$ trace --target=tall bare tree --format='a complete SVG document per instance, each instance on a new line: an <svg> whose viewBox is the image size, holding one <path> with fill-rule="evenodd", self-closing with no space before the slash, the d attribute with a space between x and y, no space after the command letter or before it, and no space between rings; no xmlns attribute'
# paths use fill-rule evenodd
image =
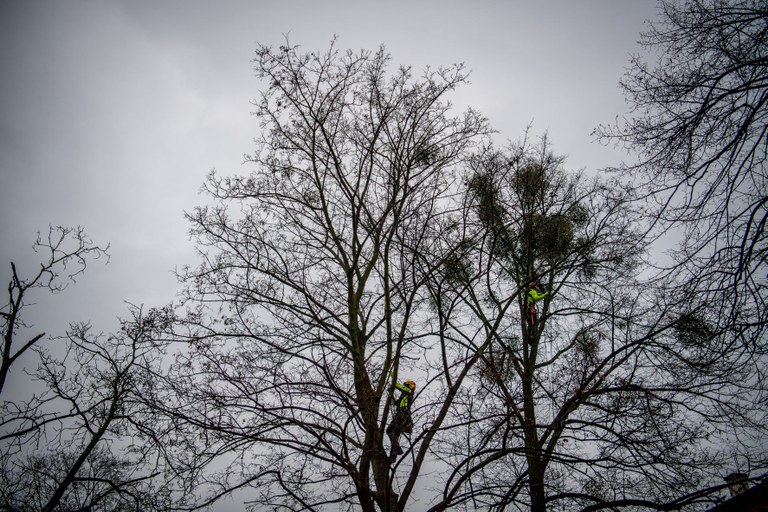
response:
<svg viewBox="0 0 768 512"><path fill-rule="evenodd" d="M53 351L42 345L35 348L39 363L30 385L43 385L42 390L26 401L15 400L3 402L0 447L2 455L2 475L0 483L0 508L7 511L142 510L163 510L171 504L172 495L162 479L162 459L153 449L157 446L150 441L155 434L143 411L143 390L149 388L149 379L157 372L162 346L159 335L168 325L171 315L166 309L145 311L132 306L130 318L122 321L119 332L108 335L92 333L89 325L84 323L72 324L65 338L57 340Z"/></svg>
<svg viewBox="0 0 768 512"><path fill-rule="evenodd" d="M647 214L662 244L673 247L667 260L661 262L660 282L666 286L666 297L682 294L692 297L692 303L680 310L678 329L704 334L708 339L713 332L730 333L715 344L725 353L748 357L751 370L744 382L750 387L734 402L753 402L765 410L766 326L766 222L768 218L765 164L768 150L768 7L764 0L695 0L675 1L661 0L659 18L640 39L645 54L634 57L622 83L631 111L615 125L596 130L605 142L621 143L639 157L636 162L617 169L626 181L633 180L647 206ZM731 437L730 443L741 450L742 469L764 467L765 451L757 441L748 449L748 436ZM690 342L691 336L684 334L680 339Z"/></svg>
<svg viewBox="0 0 768 512"><path fill-rule="evenodd" d="M661 235L667 233L667 243L681 241L672 253L671 272L665 276L695 292L710 293L710 300L721 298L717 316L722 324L737 323L761 331L766 323L766 223L768 219L768 191L765 168L768 146L768 4L765 0L660 0L660 16L640 38L645 53L632 59L630 69L621 83L631 108L615 127L607 126L596 130L605 142L622 143L639 157L636 163L619 169L625 178L633 180L644 194ZM752 338L759 343L759 333Z"/></svg>
<svg viewBox="0 0 768 512"><path fill-rule="evenodd" d="M735 432L763 435L760 404L753 401L756 374L751 353L740 346L738 329L719 329L705 303L688 294L669 294L640 279L646 245L631 187L564 171L564 160L552 153L545 139L535 145L526 140L505 152L490 148L473 161L475 173L468 182L469 206L464 239L432 289L452 336L463 337L481 358L456 400L444 427L449 434L437 448L454 470L434 511L450 503L465 503L467 508L561 510L640 508L670 511L711 502L719 472L729 469L718 444ZM528 311L528 282L541 281L549 294L536 303L535 322ZM754 459L755 468L765 468L765 457Z"/></svg>
<svg viewBox="0 0 768 512"><path fill-rule="evenodd" d="M38 266L27 275L18 270L14 262L10 262L11 272L7 288L8 292L7 301L0 310L2 334L2 358L0 362L0 392L1 394L12 365L45 336L44 332L30 334L21 341L17 340L20 331L25 332L32 329L24 323L23 312L37 289L43 288L52 293L58 293L85 271L88 259L108 258L107 249L94 245L82 228L55 227L51 226L46 236L39 234L34 247L35 252L41 252L43 259Z"/></svg>
<svg viewBox="0 0 768 512"><path fill-rule="evenodd" d="M25 310L39 295L40 290L57 294L84 272L89 261L107 256L106 249L92 243L82 228L51 227L46 237L39 236L33 249L42 254L42 261L25 276L24 268L12 262L7 301L2 310L3 354L0 370L0 509L12 512L30 511L121 510L158 510L170 504L171 493L159 491L160 457L150 457L155 444L144 442L154 434L140 419L141 388L145 386L161 353L157 335L163 328L169 313L164 310L143 311L132 307L130 319L121 322L121 331L109 336L93 334L88 323L72 324L65 338L47 338L43 331L27 335L34 328L25 321ZM9 373L17 366L20 373L12 392L6 384Z"/></svg>
<svg viewBox="0 0 768 512"><path fill-rule="evenodd" d="M490 130L477 112L454 113L445 97L467 78L461 66L427 70L417 78L408 67L387 73L389 57L382 51L341 52L333 46L325 53L303 53L288 45L279 48L259 47L254 65L265 89L254 107L263 128L250 162L256 167L249 176L210 176L205 188L220 203L189 214L204 263L186 271L190 343L153 401L166 407L174 443L185 446L183 465L209 486L208 501L242 488L250 504L295 510L404 510L413 497L430 448L459 387L465 365L435 367L430 360L452 343L433 320L426 282L439 266L438 242L454 209L460 207L457 170L475 141ZM390 418L393 382L410 377L419 382L413 411L415 428L402 458L390 461L384 434ZM217 474L199 469L224 464Z"/></svg>

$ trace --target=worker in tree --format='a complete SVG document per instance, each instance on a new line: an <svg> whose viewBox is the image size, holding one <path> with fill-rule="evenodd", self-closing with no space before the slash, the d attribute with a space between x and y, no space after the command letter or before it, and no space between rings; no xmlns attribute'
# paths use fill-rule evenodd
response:
<svg viewBox="0 0 768 512"><path fill-rule="evenodd" d="M396 456L403 453L398 440L401 433L411 433L413 428L413 424L410 411L416 386L415 382L411 380L407 380L402 384L395 382L395 387L402 392L395 402L396 411L392 420L386 431L391 443L390 459L394 460Z"/></svg>
<svg viewBox="0 0 768 512"><path fill-rule="evenodd" d="M544 298L550 293L546 291L542 292L540 288L540 285L537 281L533 280L527 284L529 288L527 295L527 301L530 326L533 328L536 326L536 308L535 303Z"/></svg>

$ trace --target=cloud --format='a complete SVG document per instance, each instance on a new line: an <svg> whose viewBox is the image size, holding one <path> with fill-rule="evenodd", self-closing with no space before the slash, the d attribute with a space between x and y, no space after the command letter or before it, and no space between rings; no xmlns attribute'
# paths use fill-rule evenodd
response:
<svg viewBox="0 0 768 512"><path fill-rule="evenodd" d="M616 84L643 20L654 7L640 2L483 2L469 7L466 2L440 1L379 3L321 2L153 2L143 0L102 2L2 2L0 17L0 178L0 264L26 252L36 232L50 224L83 225L96 240L112 243L113 263L86 275L61 316L113 319L122 309L122 301L147 302L171 299L177 285L168 271L176 265L195 262L182 213L207 200L196 194L206 173L213 167L224 173L247 171L242 155L250 151L258 128L248 103L259 92L250 61L257 42L280 44L285 33L306 49L324 49L335 33L340 48L374 49L383 42L393 56L393 65L412 64L417 72L425 67L464 61L472 72L471 85L456 92L455 103L479 108L506 138L516 139L533 118L536 131L550 130L556 150L570 154L572 167L604 165L610 154L590 143L589 128L610 119L622 105Z"/></svg>

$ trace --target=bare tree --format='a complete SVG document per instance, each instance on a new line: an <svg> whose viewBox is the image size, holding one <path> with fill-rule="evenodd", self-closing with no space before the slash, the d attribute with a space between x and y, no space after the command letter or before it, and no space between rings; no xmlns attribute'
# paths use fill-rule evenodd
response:
<svg viewBox="0 0 768 512"><path fill-rule="evenodd" d="M52 293L60 292L79 275L84 272L89 259L108 258L107 249L93 244L82 228L55 227L51 226L45 238L39 234L34 247L35 252L43 252L43 259L38 267L27 276L19 273L15 263L11 262L11 277L7 287L8 293L7 302L0 311L3 340L0 364L0 393L2 393L8 374L14 362L43 338L46 333L37 333L29 336L20 342L16 339L20 330L28 330L29 326L23 322L23 310L35 290L43 288Z"/></svg>
<svg viewBox="0 0 768 512"><path fill-rule="evenodd" d="M168 496L149 485L147 476L136 473L134 461L116 456L108 450L97 446L89 455L61 496L50 502L60 485L59 479L77 464L80 454L66 449L36 453L0 476L0 509L10 512L29 512L47 510L72 512L76 511L105 512L120 511L167 510Z"/></svg>
<svg viewBox="0 0 768 512"><path fill-rule="evenodd" d="M766 253L766 231L768 195L765 165L768 146L768 3L764 0L661 0L660 17L642 37L641 43L647 53L633 58L622 85L632 110L614 127L602 127L596 131L603 141L621 143L638 155L638 163L620 168L622 176L635 181L651 208L649 212L660 232L680 244L672 254L671 271L666 275L693 292L709 293L711 302L720 297L719 323L748 325L760 331L765 325Z"/></svg>
<svg viewBox="0 0 768 512"><path fill-rule="evenodd" d="M538 145L525 141L504 152L489 148L474 160L475 173L468 182L469 207L464 240L432 289L452 337L461 338L481 357L455 401L444 427L448 435L435 447L454 470L444 486L443 499L432 510L463 502L469 508L548 510L616 509L628 506L669 511L711 502L719 472L728 464L721 443L736 432L763 435L761 404L753 401L758 383L751 353L742 346L739 330L718 328L706 303L689 294L668 294L640 278L646 244L630 187L564 171L563 159L552 154L545 137ZM549 293L536 304L535 321L528 310L528 282L541 281ZM765 456L753 460L755 469L765 468Z"/></svg>
<svg viewBox="0 0 768 512"><path fill-rule="evenodd" d="M383 51L340 52L333 46L325 53L303 53L288 45L279 48L259 47L255 64L265 89L255 107L263 130L250 161L256 168L249 176L223 177L212 173L205 188L221 204L189 214L203 259L200 267L186 270L189 344L153 400L169 416L169 442L186 447L178 464L198 479L189 490L208 488L206 503L243 488L249 505L300 510L404 510L412 500L433 443L470 363L466 360L435 364L455 341L443 336L434 316L426 283L440 266L439 241L460 201L457 173L472 143L489 131L483 118L471 110L454 115L445 97L466 80L462 66L426 70L418 79L406 67L387 74L388 59ZM394 381L410 377L419 382L413 411L415 427L403 457L391 461L385 442Z"/></svg>
<svg viewBox="0 0 768 512"><path fill-rule="evenodd" d="M151 425L142 421L142 390L146 388L161 354L158 333L168 325L170 314L166 309L144 312L139 308L131 308L131 319L121 321L121 330L111 335L92 334L89 324L72 324L64 340L57 340L57 350L52 352L41 346L34 347L39 363L31 384L44 384L44 390L26 401L7 401L3 403L0 437L2 460L2 478L0 488L0 508L10 511L141 510L160 510L168 506L172 495L161 483L161 460L153 450ZM63 343L63 356L58 352Z"/></svg>

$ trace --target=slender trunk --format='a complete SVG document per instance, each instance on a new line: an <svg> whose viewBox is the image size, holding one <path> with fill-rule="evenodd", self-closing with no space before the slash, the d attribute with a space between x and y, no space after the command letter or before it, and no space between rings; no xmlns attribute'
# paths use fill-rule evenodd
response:
<svg viewBox="0 0 768 512"><path fill-rule="evenodd" d="M0 363L0 394L2 391L11 363L11 352L12 348L14 331L18 309L20 302L13 302L13 289L9 284L9 295L10 299L9 304L10 314L2 313L6 318L5 332L3 334L3 348L2 359ZM12 268L15 276L15 268L12 263Z"/></svg>
<svg viewBox="0 0 768 512"><path fill-rule="evenodd" d="M537 457L534 461L529 461L529 467L528 471L529 477L529 491L531 499L531 512L546 512L546 507L544 485L544 476L543 465Z"/></svg>
<svg viewBox="0 0 768 512"><path fill-rule="evenodd" d="M546 512L544 484L544 465L536 431L535 418L529 416L528 406L526 403L526 409L525 413L526 419L525 432L526 458L528 469L529 492L531 499L531 512Z"/></svg>
<svg viewBox="0 0 768 512"><path fill-rule="evenodd" d="M373 511L373 500L381 512L394 512L398 510L398 496L392 487L390 477L391 465L389 457L382 442L383 435L378 423L378 406L371 405L378 402L373 396L369 396L369 403L363 410L364 422L366 426L366 434L364 450L359 469L364 482L366 494L369 498L368 503L364 504L361 496L361 504L366 511L369 505ZM368 477L371 471L376 491L371 490Z"/></svg>
<svg viewBox="0 0 768 512"><path fill-rule="evenodd" d="M42 338L46 333L40 333L32 338L11 357L11 348L13 341L12 337L13 333L9 330L4 341L4 348L1 362L0 363L0 394L2 393L10 368L14 361ZM13 328L9 326L9 329Z"/></svg>
<svg viewBox="0 0 768 512"><path fill-rule="evenodd" d="M378 414L380 401L374 390L365 366L363 334L359 330L357 323L356 315L350 315L352 330L353 363L355 380L355 391L358 399L358 403L365 428L365 439L359 467L360 480L358 489L360 505L365 512L374 511L374 502L382 512L394 512L398 510L398 497L391 485L390 477L390 462L382 442L383 434L379 426L379 419ZM376 491L371 490L369 476L373 472L373 481Z"/></svg>
<svg viewBox="0 0 768 512"><path fill-rule="evenodd" d="M10 341L6 339L5 343L1 361L0 364L0 392L1 394L10 366Z"/></svg>
<svg viewBox="0 0 768 512"><path fill-rule="evenodd" d="M546 512L544 485L544 464L539 442L536 424L535 401L533 390L533 374L535 370L535 358L531 357L529 352L526 362L525 373L522 380L523 387L524 413L524 437L526 452L526 460L528 468L528 478L532 512ZM535 348L531 346L531 352L535 354Z"/></svg>

